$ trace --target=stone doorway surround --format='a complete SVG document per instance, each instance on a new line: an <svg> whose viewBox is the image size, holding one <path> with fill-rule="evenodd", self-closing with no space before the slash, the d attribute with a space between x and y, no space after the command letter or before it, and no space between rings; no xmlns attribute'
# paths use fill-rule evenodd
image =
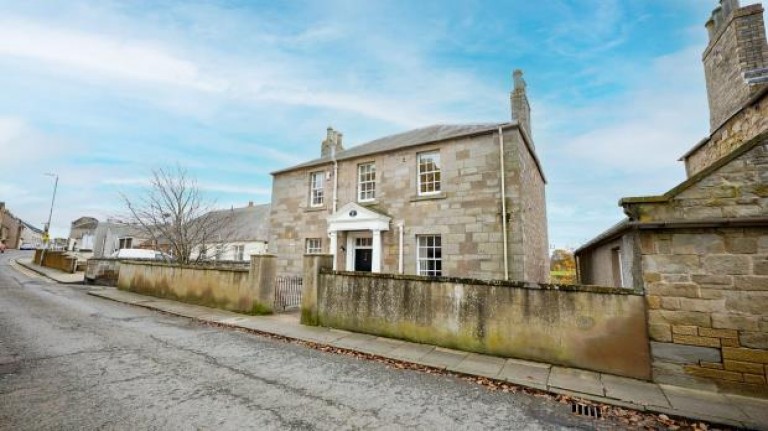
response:
<svg viewBox="0 0 768 431"><path fill-rule="evenodd" d="M337 257L339 248L338 239L339 232L348 232L346 248L347 252L346 269L351 271L354 267L354 260L355 238L372 237L372 272L381 273L382 249L381 231L389 231L391 218L373 210L352 202L343 206L328 218L328 233L330 240L330 250L333 257L333 269L337 271L338 261Z"/></svg>

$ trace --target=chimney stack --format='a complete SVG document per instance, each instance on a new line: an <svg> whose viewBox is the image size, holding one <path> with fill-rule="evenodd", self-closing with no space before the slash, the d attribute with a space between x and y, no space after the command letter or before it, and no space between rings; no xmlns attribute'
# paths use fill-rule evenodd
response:
<svg viewBox="0 0 768 431"><path fill-rule="evenodd" d="M321 157L331 157L340 152L344 150L342 143L342 139L343 135L339 132L335 131L332 127L328 127L326 139L322 142L321 149Z"/></svg>
<svg viewBox="0 0 768 431"><path fill-rule="evenodd" d="M532 133L530 121L530 107L527 96L526 89L526 83L524 79L522 70L518 69L513 72L513 79L514 87L510 97L512 121L514 122L518 122L520 126L526 133L528 137L532 137Z"/></svg>
<svg viewBox="0 0 768 431"><path fill-rule="evenodd" d="M741 7L739 0L720 0L705 25L709 35L709 44L704 52L703 59L710 112L710 131L714 132L749 100L749 98L763 87L762 80L753 78L763 76L763 70L768 67L768 45L763 17L764 8L759 4Z"/></svg>

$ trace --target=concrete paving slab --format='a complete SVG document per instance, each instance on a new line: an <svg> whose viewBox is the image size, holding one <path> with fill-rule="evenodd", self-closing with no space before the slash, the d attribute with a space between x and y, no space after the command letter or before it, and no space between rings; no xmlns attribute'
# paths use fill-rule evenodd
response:
<svg viewBox="0 0 768 431"><path fill-rule="evenodd" d="M447 368L448 370L461 373L492 378L497 378L505 364L506 359L473 353L467 356L467 358L456 366Z"/></svg>
<svg viewBox="0 0 768 431"><path fill-rule="evenodd" d="M379 356L388 356L390 352L396 350L406 343L402 341L389 339L380 337L377 337L372 340L362 342L356 350L361 352Z"/></svg>
<svg viewBox="0 0 768 431"><path fill-rule="evenodd" d="M406 342L404 342L401 346L387 354L387 356L396 359L406 361L418 361L436 348L435 346Z"/></svg>
<svg viewBox="0 0 768 431"><path fill-rule="evenodd" d="M507 359L504 366L499 374L499 378L512 383L544 390L546 390L551 366L548 364L544 364L514 359Z"/></svg>
<svg viewBox="0 0 768 431"><path fill-rule="evenodd" d="M686 413L686 415L703 415L720 418L728 419L741 422L745 422L749 419L745 413L734 405L727 397L721 394L701 391L666 385L659 385L662 390L669 401L673 409Z"/></svg>
<svg viewBox="0 0 768 431"><path fill-rule="evenodd" d="M355 333L348 333L350 334L340 339L333 342L332 345L339 348L343 348L352 350L356 350L367 343L373 341L378 337L372 335Z"/></svg>
<svg viewBox="0 0 768 431"><path fill-rule="evenodd" d="M600 374L588 371L553 366L549 375L548 386L558 388L564 389L575 392L601 396L605 396Z"/></svg>
<svg viewBox="0 0 768 431"><path fill-rule="evenodd" d="M420 359L418 361L419 364L441 369L445 369L456 366L463 361L469 356L469 353L455 350L438 347L436 348Z"/></svg>
<svg viewBox="0 0 768 431"><path fill-rule="evenodd" d="M631 401L636 404L660 406L660 407L671 408L671 406L664 394L657 384L650 383L628 378L603 374L601 377L601 381L604 387L606 397L614 398L620 400L627 401Z"/></svg>

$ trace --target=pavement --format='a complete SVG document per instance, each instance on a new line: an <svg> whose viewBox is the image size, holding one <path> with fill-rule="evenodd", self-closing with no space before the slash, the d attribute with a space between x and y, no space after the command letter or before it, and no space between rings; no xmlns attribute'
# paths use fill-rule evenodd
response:
<svg viewBox="0 0 768 431"><path fill-rule="evenodd" d="M99 297L210 323L260 332L401 361L460 374L487 378L548 392L567 395L588 400L646 412L656 413L742 428L768 431L768 400L653 383L606 374L533 362L459 351L427 345L327 328L302 326L296 313L278 314L267 316L247 316L232 312L146 296L110 288L97 288L87 294ZM60 282L66 274L47 271L46 276Z"/></svg>
<svg viewBox="0 0 768 431"><path fill-rule="evenodd" d="M33 259L31 258L21 258L15 259L15 263L25 268L59 283L68 284L80 284L84 283L84 272L68 273L52 268L45 267L33 263Z"/></svg>

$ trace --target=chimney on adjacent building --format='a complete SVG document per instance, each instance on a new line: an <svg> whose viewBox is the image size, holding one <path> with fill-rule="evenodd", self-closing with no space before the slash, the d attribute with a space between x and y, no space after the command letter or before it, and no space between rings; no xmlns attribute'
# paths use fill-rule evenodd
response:
<svg viewBox="0 0 768 431"><path fill-rule="evenodd" d="M709 44L703 55L710 112L710 122L711 132L715 131L729 118L743 107L753 94L764 86L768 77L768 48L763 17L763 7L759 4L741 7L738 0L721 0L705 25L709 35Z"/></svg>
<svg viewBox="0 0 768 431"><path fill-rule="evenodd" d="M326 139L322 142L321 149L321 157L331 157L340 152L344 150L342 143L342 133L335 131L332 127L328 127Z"/></svg>
<svg viewBox="0 0 768 431"><path fill-rule="evenodd" d="M532 138L532 133L530 121L530 107L526 92L526 83L524 79L522 70L518 69L513 72L513 78L514 88L510 95L512 122L518 122L521 128L524 129L528 136Z"/></svg>

